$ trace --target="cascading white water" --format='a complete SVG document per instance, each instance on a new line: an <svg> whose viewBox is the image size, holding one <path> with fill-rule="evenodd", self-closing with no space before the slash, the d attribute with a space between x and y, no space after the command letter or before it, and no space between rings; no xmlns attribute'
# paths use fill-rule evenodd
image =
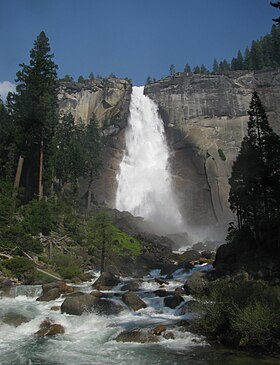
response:
<svg viewBox="0 0 280 365"><path fill-rule="evenodd" d="M179 232L183 230L182 218L177 206L172 189L171 176L168 167L169 152L165 138L163 122L158 113L158 107L148 96L143 95L144 87L133 87L130 106L130 115L126 132L126 152L120 165L120 171L118 175L118 186L116 198L116 209L123 211L128 211L137 216L141 216L151 223L156 233L172 233Z"/></svg>

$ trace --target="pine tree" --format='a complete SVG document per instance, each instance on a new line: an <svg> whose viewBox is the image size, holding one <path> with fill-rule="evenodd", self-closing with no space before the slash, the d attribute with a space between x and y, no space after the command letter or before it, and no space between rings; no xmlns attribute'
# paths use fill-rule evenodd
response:
<svg viewBox="0 0 280 365"><path fill-rule="evenodd" d="M242 70L243 68L243 57L241 51L239 50L238 52L236 64L237 70Z"/></svg>
<svg viewBox="0 0 280 365"><path fill-rule="evenodd" d="M200 68L200 73L203 74L207 74L208 72L208 71L204 64L202 64Z"/></svg>
<svg viewBox="0 0 280 365"><path fill-rule="evenodd" d="M169 70L170 77L171 76L175 76L176 70L175 69L175 65L173 64L171 64Z"/></svg>
<svg viewBox="0 0 280 365"><path fill-rule="evenodd" d="M8 101L9 109L17 129L17 144L19 153L24 157L23 180L23 184L25 188L25 197L26 201L30 200L36 195L42 196L41 184L42 172L45 188L50 187L51 172L52 140L56 126L58 122L58 113L57 92L58 88L57 77L57 66L53 61L53 54L50 53L50 48L49 41L44 32L42 31L34 42L34 46L30 52L30 65L25 65L24 63L20 65L21 69L17 74L17 92L10 96Z"/></svg>
<svg viewBox="0 0 280 365"><path fill-rule="evenodd" d="M213 72L214 74L218 74L219 72L219 65L217 60L215 59L214 58L213 67Z"/></svg>
<svg viewBox="0 0 280 365"><path fill-rule="evenodd" d="M186 74L190 74L191 73L191 69L189 64L186 64L184 68L184 73Z"/></svg>
<svg viewBox="0 0 280 365"><path fill-rule="evenodd" d="M244 54L243 63L243 69L246 70L251 70L252 68L251 54L250 53L249 47L246 47Z"/></svg>
<svg viewBox="0 0 280 365"><path fill-rule="evenodd" d="M229 199L230 205L232 210L237 213L239 228L241 228L245 225L254 232L257 245L263 241L269 248L271 246L272 232L273 227L279 227L280 209L280 164L279 160L280 148L280 139L270 126L264 109L257 93L254 91L249 109L248 136L243 139L240 153L232 169L232 175L229 181L231 187Z"/></svg>
<svg viewBox="0 0 280 365"><path fill-rule="evenodd" d="M78 83L84 83L85 81L84 77L81 75L78 77Z"/></svg>
<svg viewBox="0 0 280 365"><path fill-rule="evenodd" d="M152 79L151 76L148 76L146 80L146 83L144 84L148 85L152 83Z"/></svg>
<svg viewBox="0 0 280 365"><path fill-rule="evenodd" d="M87 198L87 208L89 211L92 198L92 186L94 181L99 175L100 170L102 166L101 154L104 146L101 131L98 124L97 120L94 114L93 114L90 119L86 127L84 141L84 149L85 167L85 171L84 176L88 179Z"/></svg>
<svg viewBox="0 0 280 365"><path fill-rule="evenodd" d="M58 188L62 195L63 195L65 184L71 183L75 191L78 178L84 174L86 169L85 163L84 142L85 133L84 130L84 125L79 121L75 122L72 113L67 114L63 115L60 122L57 126L55 136L53 142L55 154L54 155L54 170L55 176L59 184Z"/></svg>
<svg viewBox="0 0 280 365"><path fill-rule="evenodd" d="M201 71L199 66L195 66L193 70L193 73L196 74L200 74L201 72Z"/></svg>
<svg viewBox="0 0 280 365"><path fill-rule="evenodd" d="M95 80L95 76L94 76L93 72L90 72L89 77L88 77L90 81L91 81Z"/></svg>

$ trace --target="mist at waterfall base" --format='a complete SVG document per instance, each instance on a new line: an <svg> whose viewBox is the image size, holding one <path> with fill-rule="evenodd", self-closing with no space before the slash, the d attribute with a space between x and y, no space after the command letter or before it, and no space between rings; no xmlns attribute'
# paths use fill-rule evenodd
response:
<svg viewBox="0 0 280 365"><path fill-rule="evenodd" d="M116 197L116 208L121 211L128 211L135 216L142 216L150 225L152 230L158 234L172 234L186 231L183 219L178 209L175 196L172 187L171 175L169 169L169 150L166 142L163 122L158 113L158 107L149 97L144 95L144 87L133 87L130 105L130 115L126 132L126 151L120 166L120 170L118 176L118 187Z"/></svg>

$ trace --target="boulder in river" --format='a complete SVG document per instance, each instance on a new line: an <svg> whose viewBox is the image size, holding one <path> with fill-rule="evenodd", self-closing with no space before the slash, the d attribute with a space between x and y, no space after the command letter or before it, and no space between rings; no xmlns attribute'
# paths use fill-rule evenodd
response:
<svg viewBox="0 0 280 365"><path fill-rule="evenodd" d="M63 326L59 324L52 323L52 321L48 318L47 317L40 325L40 329L34 334L41 337L50 336L52 336L65 333L65 330Z"/></svg>
<svg viewBox="0 0 280 365"><path fill-rule="evenodd" d="M75 315L80 315L85 312L95 312L101 315L115 315L119 313L124 309L122 306L111 300L102 298L98 298L90 294L81 294L80 295L72 296L67 297L64 301L61 306L61 313L65 313Z"/></svg>
<svg viewBox="0 0 280 365"><path fill-rule="evenodd" d="M187 294L204 294L207 289L209 284L207 278L206 280L206 276L205 272L196 271L198 272L194 272L190 278L185 282L184 287L185 290Z"/></svg>
<svg viewBox="0 0 280 365"><path fill-rule="evenodd" d="M140 286L140 283L137 281L132 281L128 282L121 287L121 290L124 291L135 291L139 290Z"/></svg>
<svg viewBox="0 0 280 365"><path fill-rule="evenodd" d="M116 337L116 341L119 342L129 342L144 343L148 343L159 342L159 336L156 335L150 332L143 331L136 329L138 330L126 331L125 331L121 333Z"/></svg>
<svg viewBox="0 0 280 365"><path fill-rule="evenodd" d="M164 306L166 306L172 309L175 309L180 303L184 302L184 299L179 295L172 295L174 296L169 296L164 298Z"/></svg>
<svg viewBox="0 0 280 365"><path fill-rule="evenodd" d="M93 283L92 287L95 289L100 290L108 290L112 289L112 287L116 286L120 281L120 280L117 276L112 273L108 272L105 272L100 275L100 277Z"/></svg>
<svg viewBox="0 0 280 365"><path fill-rule="evenodd" d="M60 292L58 288L53 288L44 293L39 297L38 296L37 301L50 301L58 299L60 296Z"/></svg>
<svg viewBox="0 0 280 365"><path fill-rule="evenodd" d="M140 309L145 308L147 307L146 303L133 292L127 292L122 295L122 299L125 304L131 309L135 311L139 310Z"/></svg>
<svg viewBox="0 0 280 365"><path fill-rule="evenodd" d="M67 285L64 281L55 281L57 282L47 283L42 285L42 291L43 291L41 296L37 298L37 301L49 301L54 300L59 298L61 294L66 294L73 293L76 289L72 287Z"/></svg>
<svg viewBox="0 0 280 365"><path fill-rule="evenodd" d="M11 326L17 327L24 323L30 322L29 321L29 319L25 316L22 314L15 312L11 312L13 311L5 313L1 319L2 322Z"/></svg>
<svg viewBox="0 0 280 365"><path fill-rule="evenodd" d="M160 335L164 332L165 332L167 328L166 329L166 325L162 324L157 325L154 329L153 332L153 334L154 334L158 336Z"/></svg>

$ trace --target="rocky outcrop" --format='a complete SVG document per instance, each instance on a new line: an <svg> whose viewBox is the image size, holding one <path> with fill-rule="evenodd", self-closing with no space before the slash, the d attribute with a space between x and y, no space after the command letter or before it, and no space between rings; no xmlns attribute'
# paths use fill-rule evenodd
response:
<svg viewBox="0 0 280 365"><path fill-rule="evenodd" d="M93 198L99 203L104 203L110 207L114 207L115 197L117 186L116 173L117 175L119 165L123 155L124 146L124 129L127 123L132 86L130 82L124 79L112 78L90 81L88 80L82 84L74 82L61 82L59 92L59 108L61 113L66 113L70 112L74 116L76 120L80 119L86 124L93 112L103 129L103 134L108 137L102 159L103 161L103 169L98 180L95 181L92 193ZM82 197L85 192L88 185L87 181L80 180L80 193Z"/></svg>
<svg viewBox="0 0 280 365"><path fill-rule="evenodd" d="M115 127L120 129L125 127L128 115L131 89L131 84L127 80L115 78L107 78L102 80L97 79L92 81L88 80L84 83L68 82L61 82L58 96L59 102L59 108L62 113L66 113L70 112L74 116L75 120L81 119L85 123L88 121L93 113L102 126L109 127L109 123L114 125Z"/></svg>
<svg viewBox="0 0 280 365"><path fill-rule="evenodd" d="M171 164L176 192L181 211L190 225L199 227L207 225L211 226L228 222L232 217L227 203L229 190L228 179L231 172L231 167L239 150L241 142L246 133L248 116L247 112L251 98L252 91L257 90L267 112L271 124L278 134L280 130L280 70L266 70L256 72L238 71L220 75L189 75L181 74L161 80L145 87L145 93L159 105L159 111L165 124L168 141L173 152Z"/></svg>

